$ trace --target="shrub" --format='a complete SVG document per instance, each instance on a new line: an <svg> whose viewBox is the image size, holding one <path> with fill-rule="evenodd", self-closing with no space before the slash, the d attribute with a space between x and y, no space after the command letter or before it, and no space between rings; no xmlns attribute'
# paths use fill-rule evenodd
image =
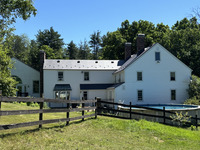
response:
<svg viewBox="0 0 200 150"><path fill-rule="evenodd" d="M187 111L184 115L181 111L180 113L176 112L176 114L171 116L170 116L173 122L178 122L178 126L182 126L186 125L186 123L192 122L190 120L191 116L188 116L188 112Z"/></svg>
<svg viewBox="0 0 200 150"><path fill-rule="evenodd" d="M196 98L196 99L200 99L200 78L194 75L192 75L192 79L189 85L188 94L189 94L189 98L197 97Z"/></svg>
<svg viewBox="0 0 200 150"><path fill-rule="evenodd" d="M185 104L196 105L200 105L200 100L195 97L193 97L188 99L183 103Z"/></svg>

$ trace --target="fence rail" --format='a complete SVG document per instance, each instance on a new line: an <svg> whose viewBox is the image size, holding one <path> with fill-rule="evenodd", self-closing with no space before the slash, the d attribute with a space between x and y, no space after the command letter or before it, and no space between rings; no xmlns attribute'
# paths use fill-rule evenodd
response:
<svg viewBox="0 0 200 150"><path fill-rule="evenodd" d="M52 99L37 98L17 97L2 97L1 95L0 100L0 116L18 115L33 114L39 114L39 121L27 122L14 124L0 125L0 130L4 130L8 129L24 127L30 126L39 125L39 128L41 128L43 124L47 124L51 123L62 122L66 121L66 125L68 125L70 121L73 121L81 119L82 119L83 122L85 118L93 117L97 118L96 104L97 100L72 100ZM2 102L35 102L39 103L40 107L40 109L30 110L1 110L1 106ZM47 120L43 120L43 114L46 113L56 113L59 112L66 112L66 118L54 119ZM59 108L47 109L43 109L44 103L45 102L62 103L66 103L68 107L64 108ZM77 117L70 118L69 115L70 112L81 112L82 110L82 115ZM70 104L82 104L82 107L80 108L70 108ZM85 115L84 111L88 111L89 110L95 110L95 112L94 113L89 115ZM85 107L85 103L95 103L95 106L93 107Z"/></svg>

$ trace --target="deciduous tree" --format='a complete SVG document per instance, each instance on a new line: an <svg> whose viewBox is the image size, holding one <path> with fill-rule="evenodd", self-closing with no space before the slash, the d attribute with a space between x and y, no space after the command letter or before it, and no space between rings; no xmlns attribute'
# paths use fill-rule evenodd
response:
<svg viewBox="0 0 200 150"><path fill-rule="evenodd" d="M10 58L7 54L9 50L7 45L2 44L2 41L4 41L5 37L9 33L13 30L12 25L16 20L17 18L21 18L24 20L28 19L31 15L36 15L36 9L33 5L33 4L32 0L0 0L0 90L4 91L1 93L4 95L10 96L8 95L14 95L16 92L16 87L15 89L16 82L11 76L10 70L12 67L11 59Z"/></svg>

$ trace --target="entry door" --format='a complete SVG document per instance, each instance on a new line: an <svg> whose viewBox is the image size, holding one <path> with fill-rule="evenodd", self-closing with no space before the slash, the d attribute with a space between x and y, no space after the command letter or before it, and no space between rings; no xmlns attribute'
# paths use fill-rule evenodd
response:
<svg viewBox="0 0 200 150"><path fill-rule="evenodd" d="M85 91L83 93L83 100L88 100L88 93L89 92Z"/></svg>

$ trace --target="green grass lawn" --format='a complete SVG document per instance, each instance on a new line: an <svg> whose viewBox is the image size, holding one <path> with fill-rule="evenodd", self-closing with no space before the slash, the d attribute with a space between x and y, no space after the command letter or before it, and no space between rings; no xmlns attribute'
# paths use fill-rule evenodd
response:
<svg viewBox="0 0 200 150"><path fill-rule="evenodd" d="M132 120L127 120L104 117L98 116L98 119L87 119L83 122L79 121L72 122L67 126L63 126L64 123L60 123L45 125L42 129L38 129L38 126L6 130L8 131L0 131L0 150L20 149L24 150L25 149L38 149L52 150L57 149L107 149L111 150L122 149L134 149L143 150L157 149L164 150L162 149L177 150L183 149L188 150L200 150L200 131L191 131L190 128L185 129L163 125L158 123L150 122L143 120L138 121ZM0 124L7 124L10 122L22 122L36 120L38 119L38 115L23 115L19 116L1 116L0 120ZM22 109L36 109L36 108L25 106L19 104L3 103L2 108L3 110ZM62 118L66 116L66 113L59 113L55 114L46 114L45 119L50 119L51 117L58 118L58 117ZM81 115L81 112L71 114L69 115L74 116Z"/></svg>

